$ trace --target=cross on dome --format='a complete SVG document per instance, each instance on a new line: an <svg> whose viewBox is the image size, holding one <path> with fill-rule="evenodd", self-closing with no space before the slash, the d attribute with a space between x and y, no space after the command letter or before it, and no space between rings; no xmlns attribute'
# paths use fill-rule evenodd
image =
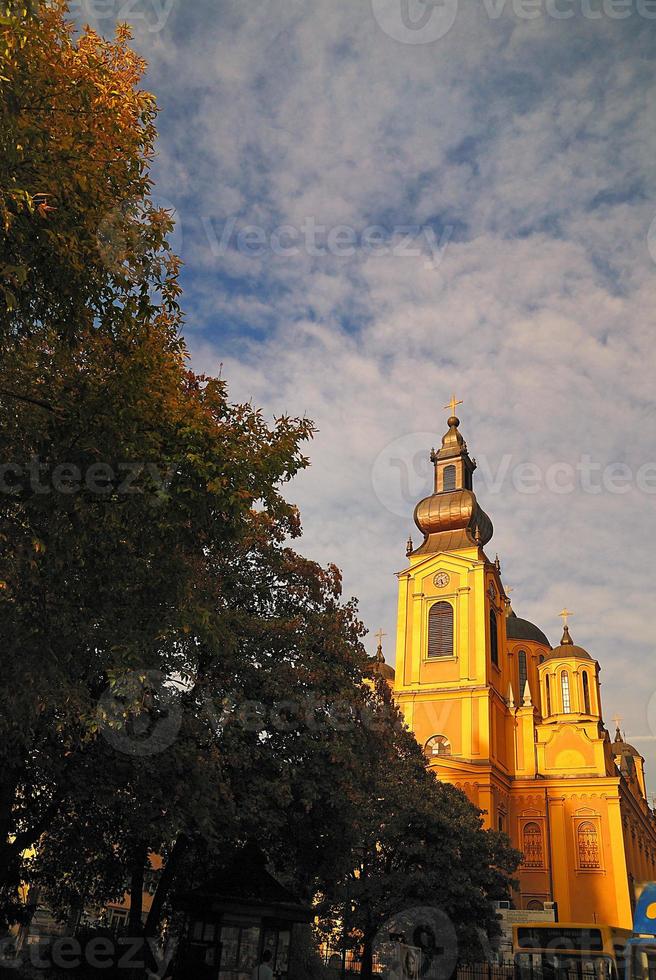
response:
<svg viewBox="0 0 656 980"><path fill-rule="evenodd" d="M449 403L443 407L446 409L450 409L451 416L454 417L458 405L463 404L463 400L458 400L455 394L453 394Z"/></svg>
<svg viewBox="0 0 656 980"><path fill-rule="evenodd" d="M564 626L563 631L563 635L561 639L561 646L566 645L573 645L573 641L569 632L568 618L575 614L566 608L565 606L559 615L563 620Z"/></svg>
<svg viewBox="0 0 656 980"><path fill-rule="evenodd" d="M574 615L574 613L570 611L565 607L559 615L564 621L564 626L567 627L568 625L568 618Z"/></svg>

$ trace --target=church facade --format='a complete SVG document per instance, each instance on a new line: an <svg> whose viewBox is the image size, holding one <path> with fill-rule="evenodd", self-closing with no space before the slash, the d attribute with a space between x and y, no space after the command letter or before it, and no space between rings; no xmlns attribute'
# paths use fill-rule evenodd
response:
<svg viewBox="0 0 656 980"><path fill-rule="evenodd" d="M553 649L540 628L516 616L504 589L498 560L490 561L484 549L492 537L493 525L476 500L473 488L474 467L453 409L440 451L430 454L435 469L433 493L418 503L413 517L424 539L416 549L408 541L407 566L398 574L399 586L395 673L388 669L396 701L439 778L460 788L484 813L485 825L506 832L523 855L514 903L518 909L535 910L555 901L561 922L601 923L630 928L637 884L656 879L656 816L647 802L643 758L617 731L612 741L603 721L598 661L572 640L566 619L561 643Z"/></svg>

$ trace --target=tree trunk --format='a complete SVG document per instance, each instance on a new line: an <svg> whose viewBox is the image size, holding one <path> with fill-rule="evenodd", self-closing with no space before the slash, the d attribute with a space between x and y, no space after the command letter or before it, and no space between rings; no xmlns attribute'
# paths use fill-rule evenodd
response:
<svg viewBox="0 0 656 980"><path fill-rule="evenodd" d="M147 845L142 841L135 849L132 865L130 871L130 904L128 924L128 932L131 937L136 937L142 935L143 929L142 919L145 864L148 852Z"/></svg>
<svg viewBox="0 0 656 980"><path fill-rule="evenodd" d="M168 860L161 873L144 929L146 937L155 937L158 931L164 904L174 880L180 861L188 846L188 839L181 833L177 838L171 852Z"/></svg>
<svg viewBox="0 0 656 980"><path fill-rule="evenodd" d="M373 936L369 933L365 933L362 949L361 980L372 980L373 976Z"/></svg>

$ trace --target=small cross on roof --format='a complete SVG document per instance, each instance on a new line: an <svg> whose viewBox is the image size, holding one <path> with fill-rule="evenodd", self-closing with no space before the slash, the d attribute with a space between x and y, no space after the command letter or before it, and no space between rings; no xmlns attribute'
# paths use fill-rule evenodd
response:
<svg viewBox="0 0 656 980"><path fill-rule="evenodd" d="M458 400L455 394L453 394L449 403L443 407L446 409L449 408L451 412L451 416L455 416L455 413L458 405L463 404L463 400Z"/></svg>
<svg viewBox="0 0 656 980"><path fill-rule="evenodd" d="M568 626L568 618L574 615L574 613L570 611L565 607L559 615L563 620L564 626Z"/></svg>

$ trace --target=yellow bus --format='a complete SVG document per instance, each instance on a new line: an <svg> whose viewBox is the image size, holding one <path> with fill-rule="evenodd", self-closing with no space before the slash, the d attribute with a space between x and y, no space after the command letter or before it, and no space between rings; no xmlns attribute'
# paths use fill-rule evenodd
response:
<svg viewBox="0 0 656 980"><path fill-rule="evenodd" d="M513 926L513 944L517 980L623 980L625 948L632 935L632 931L597 924L563 923L553 923L517 924Z"/></svg>

